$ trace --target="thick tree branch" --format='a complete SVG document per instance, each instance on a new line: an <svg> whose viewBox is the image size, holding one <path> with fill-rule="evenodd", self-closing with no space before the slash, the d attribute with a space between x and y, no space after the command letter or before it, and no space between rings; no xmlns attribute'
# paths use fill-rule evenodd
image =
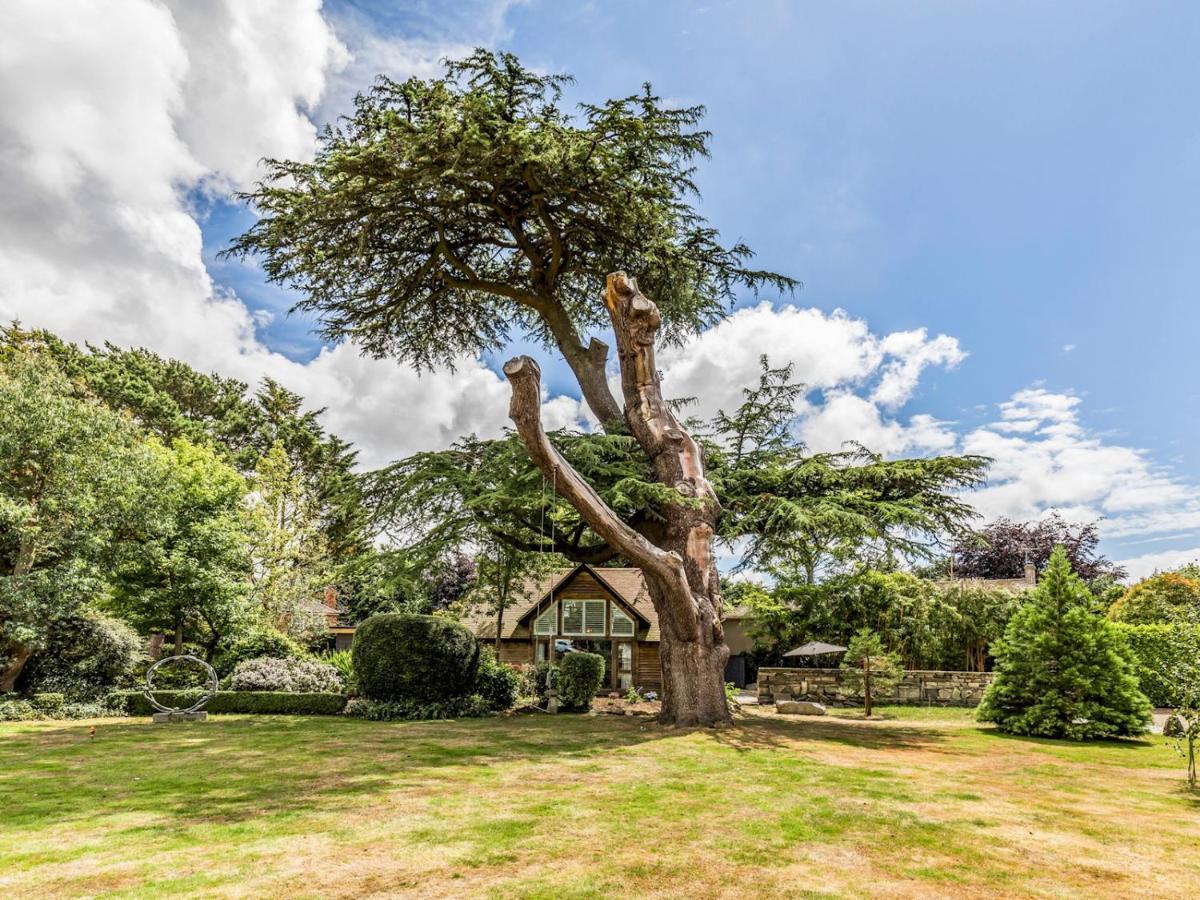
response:
<svg viewBox="0 0 1200 900"><path fill-rule="evenodd" d="M570 503L596 532L614 548L644 569L655 573L664 580L677 581L683 577L683 564L679 555L656 547L624 522L551 444L542 426L540 416L540 367L531 357L521 356L508 361L503 367L512 387L510 414L519 435L536 467L553 483L557 493Z"/></svg>

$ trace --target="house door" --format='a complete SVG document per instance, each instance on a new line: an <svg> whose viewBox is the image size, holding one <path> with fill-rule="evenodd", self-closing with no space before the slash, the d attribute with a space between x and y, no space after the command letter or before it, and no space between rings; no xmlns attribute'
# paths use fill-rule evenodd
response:
<svg viewBox="0 0 1200 900"><path fill-rule="evenodd" d="M616 676L616 682L615 687L622 690L626 690L634 686L633 675L633 645L631 641L620 641L615 644L616 663L614 667Z"/></svg>

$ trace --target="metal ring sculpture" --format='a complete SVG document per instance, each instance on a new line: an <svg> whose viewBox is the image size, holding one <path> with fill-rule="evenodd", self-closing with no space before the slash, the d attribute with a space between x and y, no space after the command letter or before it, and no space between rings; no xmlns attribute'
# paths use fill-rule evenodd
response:
<svg viewBox="0 0 1200 900"><path fill-rule="evenodd" d="M166 657L152 664L146 672L146 683L142 693L154 709L163 713L193 713L198 711L217 693L219 681L218 676L214 668L205 661L191 654L186 654ZM157 701L153 695L153 675L161 666L174 661L184 661L198 664L207 670L206 693L195 703L189 707L185 708L165 706Z"/></svg>

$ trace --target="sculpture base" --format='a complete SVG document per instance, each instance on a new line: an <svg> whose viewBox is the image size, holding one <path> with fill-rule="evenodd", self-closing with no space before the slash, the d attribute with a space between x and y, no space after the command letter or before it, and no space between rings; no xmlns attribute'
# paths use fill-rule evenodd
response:
<svg viewBox="0 0 1200 900"><path fill-rule="evenodd" d="M201 721L206 721L207 717L207 711L199 711L195 712L157 712L152 714L152 719L154 724L165 723Z"/></svg>

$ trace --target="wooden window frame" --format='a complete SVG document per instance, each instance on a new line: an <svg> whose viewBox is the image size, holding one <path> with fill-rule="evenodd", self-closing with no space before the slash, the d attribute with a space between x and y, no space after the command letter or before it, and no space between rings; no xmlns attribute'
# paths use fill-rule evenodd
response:
<svg viewBox="0 0 1200 900"><path fill-rule="evenodd" d="M559 634L559 625L558 614L559 602L555 601L533 619L532 632L535 637L553 637ZM538 623L549 614L552 616L551 626L551 630L547 632L538 631Z"/></svg>
<svg viewBox="0 0 1200 900"><path fill-rule="evenodd" d="M608 600L604 598L564 598L560 602L563 612L561 619L560 634L565 637L594 638L608 638L608 614L606 609L603 615L603 630L599 632L587 632L587 604L609 604ZM580 631L567 631L565 608L567 604L580 604Z"/></svg>

